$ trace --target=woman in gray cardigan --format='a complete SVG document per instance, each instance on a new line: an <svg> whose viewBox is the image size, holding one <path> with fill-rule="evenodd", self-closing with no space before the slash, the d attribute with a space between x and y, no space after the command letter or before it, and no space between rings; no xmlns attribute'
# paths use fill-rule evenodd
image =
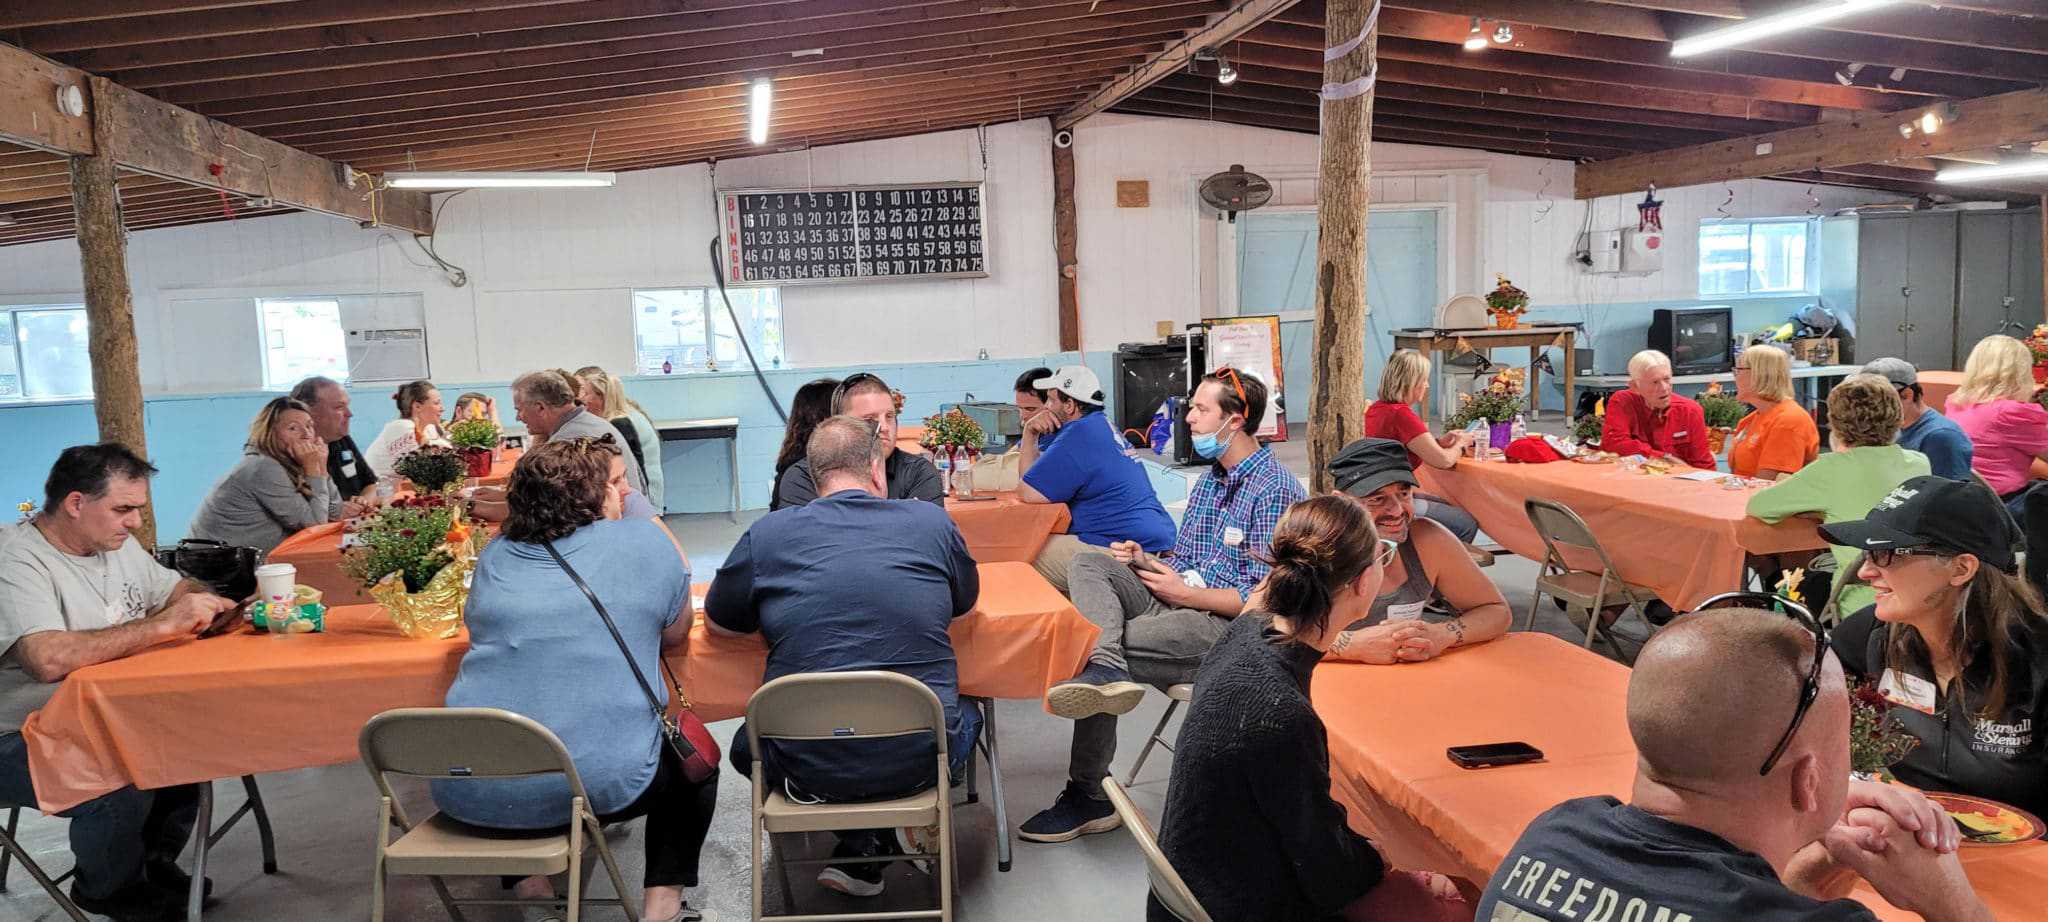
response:
<svg viewBox="0 0 2048 922"><path fill-rule="evenodd" d="M342 518L342 499L328 475L326 444L317 436L306 404L283 396L266 404L252 423L244 457L207 495L193 520L192 537L219 541L230 545L255 547L266 553L290 535L306 528Z"/></svg>

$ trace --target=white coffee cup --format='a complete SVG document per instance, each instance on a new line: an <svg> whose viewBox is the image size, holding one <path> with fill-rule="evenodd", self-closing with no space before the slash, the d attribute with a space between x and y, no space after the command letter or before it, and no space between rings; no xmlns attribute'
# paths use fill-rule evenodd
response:
<svg viewBox="0 0 2048 922"><path fill-rule="evenodd" d="M286 563L268 563L256 568L255 574L257 579L259 596L262 600L275 604L287 604L295 601L296 566Z"/></svg>

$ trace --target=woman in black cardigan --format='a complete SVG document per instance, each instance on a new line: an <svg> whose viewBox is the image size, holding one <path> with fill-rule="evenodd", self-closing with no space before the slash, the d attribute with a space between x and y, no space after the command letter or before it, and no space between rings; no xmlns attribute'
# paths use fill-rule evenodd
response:
<svg viewBox="0 0 2048 922"><path fill-rule="evenodd" d="M1371 842L1348 829L1344 808L1331 798L1326 729L1310 705L1309 674L1341 627L1365 616L1381 585L1394 545L1377 537L1370 516L1348 497L1322 496L1300 502L1287 511L1271 539L1272 570L1196 674L1194 696L1178 740L1159 845L1215 922L1304 922L1308 920L1471 920L1471 909L1442 876L1390 870ZM1148 920L1170 922L1175 918L1150 898Z"/></svg>

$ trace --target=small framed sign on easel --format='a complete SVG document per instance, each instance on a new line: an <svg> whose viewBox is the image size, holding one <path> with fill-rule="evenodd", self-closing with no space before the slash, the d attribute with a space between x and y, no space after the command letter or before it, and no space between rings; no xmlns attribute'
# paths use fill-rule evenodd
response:
<svg viewBox="0 0 2048 922"><path fill-rule="evenodd" d="M1265 441L1286 441L1286 416L1281 396L1284 392L1284 365L1280 336L1280 318L1276 315L1259 315L1203 320L1200 325L1206 335L1205 373L1226 366L1257 376L1268 388L1268 408L1255 436Z"/></svg>

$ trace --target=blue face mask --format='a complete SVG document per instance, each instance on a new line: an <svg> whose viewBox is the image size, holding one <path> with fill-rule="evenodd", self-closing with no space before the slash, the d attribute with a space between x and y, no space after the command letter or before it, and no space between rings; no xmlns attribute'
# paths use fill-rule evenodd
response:
<svg viewBox="0 0 2048 922"><path fill-rule="evenodd" d="M1217 433L1193 433L1191 439L1192 447L1199 456L1205 459L1214 460L1220 457L1226 450L1235 436L1235 432L1230 433L1230 436L1219 440L1218 435L1224 431L1220 428Z"/></svg>

